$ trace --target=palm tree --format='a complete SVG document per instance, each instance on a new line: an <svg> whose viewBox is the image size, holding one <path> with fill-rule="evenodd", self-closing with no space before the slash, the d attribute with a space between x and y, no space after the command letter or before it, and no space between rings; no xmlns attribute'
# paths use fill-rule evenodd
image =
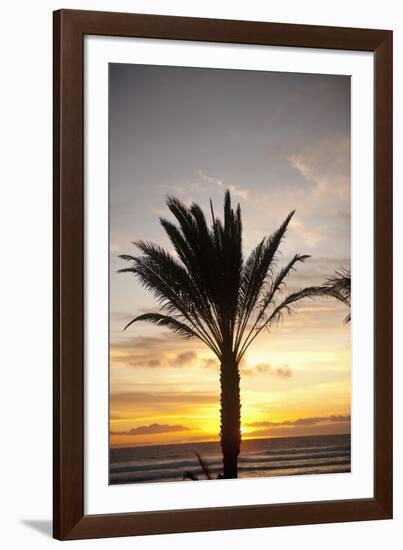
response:
<svg viewBox="0 0 403 550"><path fill-rule="evenodd" d="M272 235L261 240L245 260L243 256L241 210L239 204L235 210L231 207L231 196L227 190L224 202L224 220L215 217L211 200L210 204L212 221L209 227L201 207L194 202L189 208L174 197L167 197L167 205L177 222L178 226L161 217L160 222L167 234L176 252L176 257L156 244L140 240L134 243L143 255L138 256L122 255L122 259L130 262L131 266L118 270L134 274L144 288L152 292L161 306L160 313L145 313L134 318L124 329L136 322L145 321L166 328L185 338L196 338L205 344L217 357L220 365L220 440L223 456L223 478L236 478L241 439L240 362L251 344L265 329L269 330L273 323L279 320L284 312L291 312L294 304L305 298L317 296L321 291L320 287L305 288L284 296L283 291L286 279L298 262L303 262L310 256L297 254L283 267L276 271L279 247L294 212L290 213L281 225Z"/></svg>
<svg viewBox="0 0 403 550"><path fill-rule="evenodd" d="M346 305L350 308L351 306L351 271L344 268L339 268L332 277L328 279L323 286L323 293L332 296ZM351 313L349 312L345 319L346 324L351 321Z"/></svg>

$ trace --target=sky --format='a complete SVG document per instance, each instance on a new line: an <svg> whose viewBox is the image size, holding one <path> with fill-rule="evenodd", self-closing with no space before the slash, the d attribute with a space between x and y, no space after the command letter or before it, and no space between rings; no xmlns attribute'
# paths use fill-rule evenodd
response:
<svg viewBox="0 0 403 550"><path fill-rule="evenodd" d="M185 340L155 326L137 322L124 332L123 327L138 314L158 310L158 303L130 274L117 274L118 268L127 267L118 254L137 254L132 242L143 238L173 250L159 222L159 216L171 218L165 203L167 195L173 195L189 205L194 200L208 212L211 199L217 216L222 209L225 190L230 189L233 200L242 206L245 256L265 236L272 234L291 210L296 210L281 248L280 266L297 253L312 255L288 280L287 291L322 283L340 267L350 268L350 78L345 76L115 64L109 65L110 189L110 439L111 446L165 444L219 439L219 369L211 351L197 340ZM331 299L302 302L296 313L286 317L268 333L261 333L249 350L241 367L242 438L350 433L350 325L344 323L346 306Z"/></svg>

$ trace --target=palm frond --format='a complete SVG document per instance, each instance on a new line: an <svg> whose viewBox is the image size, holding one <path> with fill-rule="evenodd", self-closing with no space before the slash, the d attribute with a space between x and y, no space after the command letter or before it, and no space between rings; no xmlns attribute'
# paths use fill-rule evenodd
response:
<svg viewBox="0 0 403 550"><path fill-rule="evenodd" d="M279 228L267 239L263 239L252 252L246 262L241 275L238 312L239 320L235 343L235 350L240 349L243 336L248 323L264 291L265 284L272 278L273 266L275 262L279 247L288 227L289 223L295 212L291 211Z"/></svg>
<svg viewBox="0 0 403 550"><path fill-rule="evenodd" d="M200 454L196 451L195 452L196 456L203 472L206 477L206 479L211 480L213 479L213 477L210 471L208 463L206 459L202 458Z"/></svg>
<svg viewBox="0 0 403 550"><path fill-rule="evenodd" d="M125 255L122 258L131 261L133 265L128 268L123 268L118 272L132 272L146 289L151 291L166 312L180 317L191 326L197 337L205 343L218 355L219 349L215 342L218 334L211 334L207 321L203 300L185 268L163 249L155 244L139 240L135 245L146 255L137 257Z"/></svg>
<svg viewBox="0 0 403 550"><path fill-rule="evenodd" d="M230 194L226 192L224 207L224 224L218 219L213 216L213 227L209 230L204 213L198 205L193 203L189 209L182 203L173 197L169 197L167 204L179 223L179 228L162 218L161 222L173 244L177 253L189 272L191 277L195 282L206 308L204 315L209 314L209 326L216 336L220 333L222 340L228 340L232 336L238 303L238 294L243 261L242 254L242 231L241 212L239 204L235 212L232 208Z"/></svg>
<svg viewBox="0 0 403 550"><path fill-rule="evenodd" d="M307 255L302 255L296 254L278 273L272 280L267 291L263 295L258 307L256 317L243 341L239 341L239 347L246 351L256 329L259 328L259 324L263 322L267 317L267 311L270 306L275 306L275 297L285 283L286 279L291 272L295 270L295 265L299 262L303 262L311 256Z"/></svg>
<svg viewBox="0 0 403 550"><path fill-rule="evenodd" d="M287 311L298 301L312 296L313 290L304 289L280 300L286 280L299 262L304 262L310 256L297 253L284 267L275 272L280 246L294 213L290 212L278 229L258 243L247 259L243 258L242 241L242 222L240 206L232 207L230 192L226 191L224 201L224 215L222 220L215 215L211 201L211 223L210 228L203 210L194 202L189 207L173 196L167 197L167 205L177 224L160 217L160 222L175 250L175 257L156 244L141 240L134 243L143 255L138 256L122 255L122 259L131 263L130 267L122 268L119 272L132 272L144 288L152 292L161 306L161 312L147 317L141 316L131 321L143 320L165 327L185 337L196 337L203 341L220 360L224 351L234 353L238 364L245 351L260 332ZM329 280L321 291L322 295L343 294L332 286L334 281Z"/></svg>
<svg viewBox="0 0 403 550"><path fill-rule="evenodd" d="M326 295L326 291L323 287L317 286L319 287L312 287L308 287L301 289L286 296L282 301L273 311L269 317L265 322L262 328L265 328L269 325L274 321L280 320L284 312L292 313L292 306L297 303L306 298L313 299Z"/></svg>
<svg viewBox="0 0 403 550"><path fill-rule="evenodd" d="M206 480L211 480L215 479L213 475L210 470L207 460L200 455L197 451L194 451L201 469L201 473L205 476ZM199 477L197 473L192 471L186 471L183 476L183 480L199 481ZM220 479L220 473L216 479Z"/></svg>
<svg viewBox="0 0 403 550"><path fill-rule="evenodd" d="M335 298L337 294L344 303L348 303L350 306L351 298L351 272L343 268L339 268L333 277L328 278L324 286L335 293Z"/></svg>
<svg viewBox="0 0 403 550"><path fill-rule="evenodd" d="M185 338L189 338L198 337L197 333L193 329L182 322L178 320L173 317L168 316L157 313L145 313L135 318L128 323L124 328L124 330L131 326L134 322L144 321L148 322L157 326L169 328L172 332L181 336Z"/></svg>
<svg viewBox="0 0 403 550"><path fill-rule="evenodd" d="M305 299L314 299L326 295L326 290L319 286L317 287L307 287L287 295L272 311L260 325L254 327L254 332L251 330L248 337L245 341L239 353L239 361L241 360L249 347L264 329L269 328L272 323L281 319L285 312L289 313L293 312L292 306Z"/></svg>
<svg viewBox="0 0 403 550"><path fill-rule="evenodd" d="M351 271L344 268L340 268L336 271L334 276L327 279L323 287L327 292L327 296L333 297L345 304L348 308L351 306ZM344 321L347 323L351 321L351 312L346 317Z"/></svg>

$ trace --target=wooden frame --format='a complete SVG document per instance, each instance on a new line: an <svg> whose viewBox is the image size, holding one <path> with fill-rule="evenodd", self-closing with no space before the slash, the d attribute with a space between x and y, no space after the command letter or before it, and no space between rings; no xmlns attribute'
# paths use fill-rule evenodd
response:
<svg viewBox="0 0 403 550"><path fill-rule="evenodd" d="M54 12L54 536L61 540L241 528L383 519L392 518L392 31L253 22L68 10ZM375 461L374 498L350 500L264 505L84 516L84 432L83 428L84 382L84 274L83 73L83 40L85 34L302 47L368 51L374 52L375 74L374 84L375 98L375 166L375 312L374 340L375 378Z"/></svg>

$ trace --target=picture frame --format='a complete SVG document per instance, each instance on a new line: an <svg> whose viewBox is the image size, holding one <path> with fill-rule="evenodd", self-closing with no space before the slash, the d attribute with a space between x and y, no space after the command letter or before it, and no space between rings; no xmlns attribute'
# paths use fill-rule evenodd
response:
<svg viewBox="0 0 403 550"><path fill-rule="evenodd" d="M329 27L275 23L205 19L167 16L71 10L59 10L54 13L54 245L54 473L53 513L54 537L63 540L278 526L384 519L392 518L393 501L392 488L392 432L392 92L392 32L385 30ZM84 505L85 479L84 456L84 359L85 355L84 236L85 219L84 198L84 107L84 37L90 35L253 45L373 52L374 58L374 258L374 310L374 492L373 498L198 508L86 515Z"/></svg>

